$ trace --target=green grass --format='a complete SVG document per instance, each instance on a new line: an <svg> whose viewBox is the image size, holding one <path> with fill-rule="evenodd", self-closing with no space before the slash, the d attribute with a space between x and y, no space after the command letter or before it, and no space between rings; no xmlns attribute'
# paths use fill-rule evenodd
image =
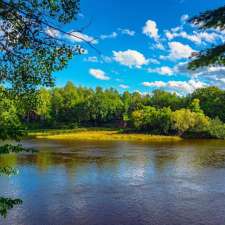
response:
<svg viewBox="0 0 225 225"><path fill-rule="evenodd" d="M104 128L77 128L77 129L55 130L43 130L33 131L29 132L29 136L35 138L39 139L60 140L88 140L109 141L140 141L153 142L174 141L178 141L182 140L182 138L177 136L173 136L153 135L148 134L128 133L122 133L121 130L110 129Z"/></svg>

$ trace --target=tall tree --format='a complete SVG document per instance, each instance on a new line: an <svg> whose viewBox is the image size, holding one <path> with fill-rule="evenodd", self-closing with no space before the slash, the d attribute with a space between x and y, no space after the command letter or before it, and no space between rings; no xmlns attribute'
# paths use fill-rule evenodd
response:
<svg viewBox="0 0 225 225"><path fill-rule="evenodd" d="M59 28L75 19L79 9L79 0L0 0L0 55L0 85L8 84L6 86L13 89L14 96L11 95L9 99L18 99L21 94L34 89L41 85L48 86L53 85L54 82L53 73L62 69L66 66L68 61L75 54L82 53L83 49L79 46L73 46L67 43L64 38L58 38L67 35L72 35ZM2 112L0 116L1 127L0 132L0 140L9 139L13 139L18 140L22 133L18 119L14 109L9 101L5 96L4 91L0 99L0 108ZM21 200L0 197L0 214L5 216L8 209L12 208L15 204L21 203ZM5 145L0 147L0 154L14 152L27 151L19 145L15 146L11 145ZM1 173L10 174L15 171L10 168L0 168Z"/></svg>

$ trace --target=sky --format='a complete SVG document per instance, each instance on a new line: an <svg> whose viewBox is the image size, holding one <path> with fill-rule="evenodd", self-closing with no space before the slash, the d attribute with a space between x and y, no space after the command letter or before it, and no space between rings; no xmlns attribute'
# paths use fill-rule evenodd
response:
<svg viewBox="0 0 225 225"><path fill-rule="evenodd" d="M221 88L225 88L225 67L221 66L213 67L201 68L196 71L191 71L187 70L187 64L192 53L209 47L215 44L223 43L225 40L225 33L216 29L212 30L201 31L186 21L193 16L197 15L201 12L219 7L225 5L225 0L128 0L108 0L104 1L88 0L81 0L81 9L76 21L63 28L67 31L73 32L73 34L91 42L98 51L88 46L82 40L72 37L65 37L72 43L79 44L86 49L85 54L76 56L70 61L68 67L62 71L55 74L57 87L65 85L67 81L73 81L74 85L94 88L100 86L103 88L116 88L119 92L128 91L132 92L137 91L144 94L160 88L168 91L175 92L180 95L185 95L194 91L195 89L211 85L215 85ZM49 31L53 36L61 35L49 29Z"/></svg>

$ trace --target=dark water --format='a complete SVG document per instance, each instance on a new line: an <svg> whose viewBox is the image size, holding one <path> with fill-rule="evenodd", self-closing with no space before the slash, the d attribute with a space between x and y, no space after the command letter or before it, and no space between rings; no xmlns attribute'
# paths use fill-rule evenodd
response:
<svg viewBox="0 0 225 225"><path fill-rule="evenodd" d="M18 156L13 155L1 157L0 164L14 166L20 168L20 175L9 178L0 177L0 193L9 196L23 198L24 204L11 210L5 220L0 217L0 224L11 225L131 225L216 225L225 224L225 141L186 141L172 144L152 144L117 142L72 142L31 140L25 142L25 146L34 147L40 150L36 155L23 154Z"/></svg>

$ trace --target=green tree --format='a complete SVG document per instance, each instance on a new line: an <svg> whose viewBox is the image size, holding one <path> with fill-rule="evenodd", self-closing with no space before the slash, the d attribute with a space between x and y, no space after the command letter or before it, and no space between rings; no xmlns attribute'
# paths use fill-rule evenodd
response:
<svg viewBox="0 0 225 225"><path fill-rule="evenodd" d="M38 91L37 96L37 102L36 111L37 115L39 115L41 119L41 121L49 120L51 117L51 96L50 92L46 89L44 88L42 88Z"/></svg>
<svg viewBox="0 0 225 225"><path fill-rule="evenodd" d="M133 125L136 130L142 131L146 131L152 133L164 134L168 134L169 131L171 127L171 112L170 108L168 108L156 109L155 107L147 106L146 106L142 108L144 109L134 111L131 116L131 118Z"/></svg>
<svg viewBox="0 0 225 225"><path fill-rule="evenodd" d="M50 1L22 0L18 1L16 0L4 1L0 1L0 17L1 21L0 26L1 30L0 51L1 49L0 62L0 83L6 82L12 85L18 92L30 88L34 88L38 85L52 85L54 81L52 73L60 70L66 66L69 59L71 59L74 54L80 53L81 49L79 46L75 47L70 45L62 39L54 37L57 33L62 32L66 35L68 34L57 28L60 25L68 23L75 19L79 8L79 0L60 0ZM56 24L56 28L51 24Z"/></svg>
<svg viewBox="0 0 225 225"><path fill-rule="evenodd" d="M193 112L201 114L204 114L202 110L201 109L200 104L200 100L196 98L194 99L193 99L188 108Z"/></svg>
<svg viewBox="0 0 225 225"><path fill-rule="evenodd" d="M179 109L182 105L182 98L178 96L174 93L167 92L163 90L155 90L154 89L153 94L150 99L150 104L155 107L158 108L169 107L173 110Z"/></svg>
<svg viewBox="0 0 225 225"><path fill-rule="evenodd" d="M212 118L216 118L217 117L223 121L224 123L225 119L225 92L217 87L208 87L204 88L198 89L191 94L191 99L199 99L200 101L200 107L204 112L206 115Z"/></svg>
<svg viewBox="0 0 225 225"><path fill-rule="evenodd" d="M116 121L121 119L122 117L123 107L123 103L118 92L116 90L112 89L107 90L103 91L101 88L97 88L94 94L89 98L87 100L85 107L86 114L88 115L88 120L95 125L100 125L108 123L108 124Z"/></svg>
<svg viewBox="0 0 225 225"><path fill-rule="evenodd" d="M66 66L68 61L75 54L81 53L82 49L78 46L72 46L61 39L56 38L54 34L60 32L66 35L73 35L58 29L58 25L66 24L75 19L79 8L79 0L61 0L49 1L42 0L38 1L34 0L6 0L0 1L0 27L1 31L0 50L0 84L7 84L8 87L12 88L14 93L18 93L16 97L14 94L14 100L18 99L21 95L42 85L48 86L54 83L53 73L62 69ZM0 108L2 111L0 114L1 129L0 130L0 140L13 139L18 140L22 135L19 122L15 113L15 109L10 98L1 97L0 100ZM5 216L8 209L12 208L15 204L21 203L21 200L0 197L0 214ZM5 145L0 147L0 153L20 152L25 150L21 146ZM7 174L13 173L14 169L0 168L1 172ZM52 24L58 24L55 28Z"/></svg>
<svg viewBox="0 0 225 225"><path fill-rule="evenodd" d="M200 67L212 65L225 65L225 43L220 44L212 47L208 49L204 50L197 54L196 55L195 59L190 63L189 64L189 68L192 69L196 69ZM195 25L197 25L200 30L213 29L218 29L222 31L225 29L225 6L222 6L222 7L212 10L201 13L199 16L194 17L189 21Z"/></svg>
<svg viewBox="0 0 225 225"><path fill-rule="evenodd" d="M208 124L209 126L209 118L207 117L202 113L197 112L193 112L189 109L181 109L174 112L172 112L171 118L172 122L172 126L174 130L176 130L179 135L183 135L184 133L191 132L198 133L205 132L207 129Z"/></svg>

